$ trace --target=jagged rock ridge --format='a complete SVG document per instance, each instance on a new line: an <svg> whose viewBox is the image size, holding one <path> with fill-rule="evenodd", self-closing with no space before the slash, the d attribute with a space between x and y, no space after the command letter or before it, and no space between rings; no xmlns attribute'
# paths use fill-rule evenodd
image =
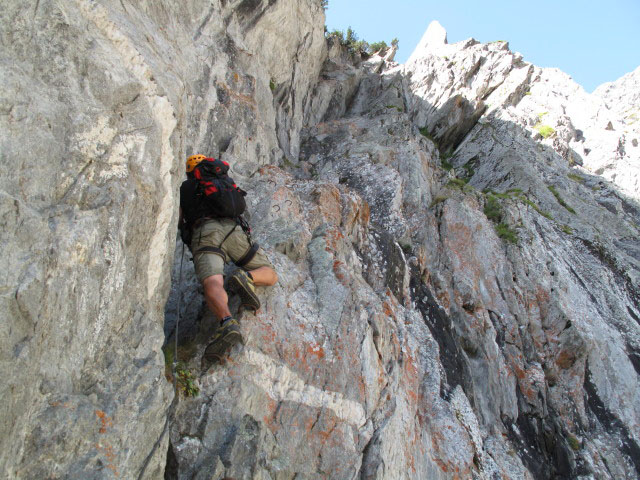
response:
<svg viewBox="0 0 640 480"><path fill-rule="evenodd" d="M27 184L3 163L4 244L8 253L2 308L14 322L4 340L3 368L10 373L2 397L13 399L3 426L2 470L8 478L158 478L164 468L166 478L635 478L639 468L638 189L617 171L618 165L638 163L632 112L621 120L611 105L619 98L638 108L627 77L597 96L588 96L562 74L527 64L503 42L446 44L446 31L436 26L405 67L376 56L364 62L322 36L323 18L320 1L187 2L178 8L159 2L144 7L122 2L41 3L36 7L11 6L2 27L3 48L20 62L1 64L7 92L2 99L3 151L40 177ZM169 406L172 392L162 376L160 317L168 289L178 186L184 157L195 150L221 156L232 163L234 177L249 191L251 223L281 275L277 287L261 292L264 306L259 315L240 315L246 346L234 348L227 362L199 376L200 395ZM215 322L201 307L188 261L181 285L176 284L181 245L176 246L173 291L167 307L166 334L171 334L177 294L187 306L180 328L180 360L194 371ZM47 156L49 172L35 160Z"/></svg>

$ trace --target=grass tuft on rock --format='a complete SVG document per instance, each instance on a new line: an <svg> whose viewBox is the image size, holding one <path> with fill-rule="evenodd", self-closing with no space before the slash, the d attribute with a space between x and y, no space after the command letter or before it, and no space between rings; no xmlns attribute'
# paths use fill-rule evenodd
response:
<svg viewBox="0 0 640 480"><path fill-rule="evenodd" d="M426 126L419 128L419 133L433 142L436 143L435 137L433 137Z"/></svg>
<svg viewBox="0 0 640 480"><path fill-rule="evenodd" d="M579 183L583 184L585 181L585 180L582 176L575 174L570 173L566 176L570 179Z"/></svg>
<svg viewBox="0 0 640 480"><path fill-rule="evenodd" d="M573 229L569 226L565 224L560 226L560 230L564 233L569 235L573 234Z"/></svg>
<svg viewBox="0 0 640 480"><path fill-rule="evenodd" d="M501 239L513 244L518 244L518 236L516 231L512 229L505 223L498 223L495 228L498 235Z"/></svg>
<svg viewBox="0 0 640 480"><path fill-rule="evenodd" d="M580 450L580 443L578 439L574 436L572 435L568 435L567 437L567 441L570 446L572 450L576 451Z"/></svg>
<svg viewBox="0 0 640 480"><path fill-rule="evenodd" d="M467 185L467 183L464 179L452 178L447 184L448 187L457 189L461 191L466 192L473 188L473 187Z"/></svg>
<svg viewBox="0 0 640 480"><path fill-rule="evenodd" d="M576 215L576 211L566 203L555 188L556 187L549 185L551 186L548 186L549 191L552 193L560 205L561 205L571 213Z"/></svg>
<svg viewBox="0 0 640 480"><path fill-rule="evenodd" d="M550 220L554 220L552 216L548 212L544 211L537 205L533 202L523 195L522 194L519 198L522 202L531 207L538 213L546 218Z"/></svg>
<svg viewBox="0 0 640 480"><path fill-rule="evenodd" d="M496 232L499 238L513 244L518 244L518 236L516 231L511 228L508 224L502 221L504 216L503 208L499 200L501 198L511 198L506 194L496 194L490 190L486 198L486 202L483 210L488 219L494 223Z"/></svg>
<svg viewBox="0 0 640 480"><path fill-rule="evenodd" d="M441 165L443 169L449 171L453 169L453 165L446 159L449 157L444 156L442 157L441 158Z"/></svg>
<svg viewBox="0 0 640 480"><path fill-rule="evenodd" d="M429 208L431 208L447 200L448 197L444 196L436 196L432 201Z"/></svg>

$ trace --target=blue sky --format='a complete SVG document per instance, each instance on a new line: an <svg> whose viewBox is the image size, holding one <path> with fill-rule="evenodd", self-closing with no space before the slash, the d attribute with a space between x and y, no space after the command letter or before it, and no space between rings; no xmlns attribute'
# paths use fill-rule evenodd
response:
<svg viewBox="0 0 640 480"><path fill-rule="evenodd" d="M614 80L640 66L640 0L561 0L509 1L503 0L459 1L441 0L397 0L393 2L378 0L329 0L326 24L329 30L346 30L350 25L360 38L370 42L384 40L388 43L397 36L400 48L395 59L402 63L408 58L432 20L438 20L447 31L449 44L472 37L482 42L507 39L512 51L520 52L525 60L542 67L557 67L570 75L589 92L602 83Z"/></svg>

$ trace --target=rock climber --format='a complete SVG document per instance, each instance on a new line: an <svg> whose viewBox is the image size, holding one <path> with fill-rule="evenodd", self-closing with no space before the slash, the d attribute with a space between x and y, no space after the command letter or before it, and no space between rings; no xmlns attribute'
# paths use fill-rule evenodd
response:
<svg viewBox="0 0 640 480"><path fill-rule="evenodd" d="M260 308L260 301L256 293L256 286L273 286L278 278L273 266L262 249L251 239L250 230L241 215L245 207L243 196L247 193L240 189L227 174L229 163L198 154L189 156L186 162L187 179L182 184L180 190L180 210L179 227L183 241L189 246L192 253L197 278L202 284L207 306L220 322L204 352L203 359L212 363L219 362L230 348L237 343L244 343L238 320L232 317L228 304L228 295L225 289L223 273L225 264L231 260L237 267L227 280L227 289L239 295L242 307L256 311Z"/></svg>

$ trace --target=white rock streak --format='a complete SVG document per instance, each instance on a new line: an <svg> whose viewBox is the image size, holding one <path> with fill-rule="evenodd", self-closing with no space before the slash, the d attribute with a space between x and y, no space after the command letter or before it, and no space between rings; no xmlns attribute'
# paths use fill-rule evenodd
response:
<svg viewBox="0 0 640 480"><path fill-rule="evenodd" d="M361 428L366 422L366 416L363 406L356 401L345 399L341 393L326 391L305 383L303 379L285 365L264 354L254 350L245 349L243 357L246 362L261 369L259 373L253 376L252 381L267 392L272 398L278 401L292 401L316 408L325 408L331 410L339 419Z"/></svg>
<svg viewBox="0 0 640 480"><path fill-rule="evenodd" d="M153 113L154 122L161 130L161 152L158 167L158 174L162 181L161 203L158 212L155 231L151 234L151 243L149 251L148 278L147 290L148 298L151 301L156 291L165 266L165 259L168 249L168 231L171 221L174 200L170 193L172 189L170 172L173 161L173 153L170 143L170 137L177 123L175 117L173 108L165 96L160 96L158 86L153 79L153 73L151 69L146 63L143 57L129 40L108 17L107 9L97 4L83 0L77 0L78 7L85 17L95 24L99 30L113 45L122 57L124 65L143 87L143 91L149 102Z"/></svg>

